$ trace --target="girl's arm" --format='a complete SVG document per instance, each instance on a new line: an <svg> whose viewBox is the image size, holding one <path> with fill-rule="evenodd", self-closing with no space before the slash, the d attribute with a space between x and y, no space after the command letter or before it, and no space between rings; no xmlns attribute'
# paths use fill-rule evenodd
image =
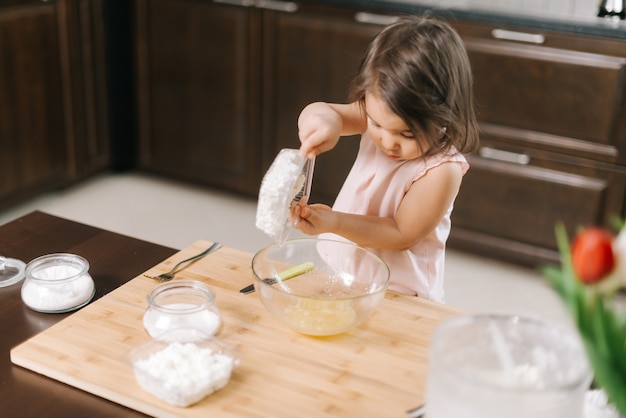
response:
<svg viewBox="0 0 626 418"><path fill-rule="evenodd" d="M296 226L300 231L312 235L327 232L334 233L365 247L398 250L405 250L415 245L433 231L444 215L458 192L462 177L462 169L458 163L445 163L429 170L425 176L414 182L405 196L394 218L386 218L333 211L326 205L311 205L297 208L295 214L301 216Z"/></svg>
<svg viewBox="0 0 626 418"><path fill-rule="evenodd" d="M300 149L302 153L310 157L318 155L335 147L340 137L356 134L363 132L366 126L366 120L362 111L358 103L344 104L336 104L320 102L316 102L308 105L304 108L299 117L298 122L299 136L301 143Z"/></svg>

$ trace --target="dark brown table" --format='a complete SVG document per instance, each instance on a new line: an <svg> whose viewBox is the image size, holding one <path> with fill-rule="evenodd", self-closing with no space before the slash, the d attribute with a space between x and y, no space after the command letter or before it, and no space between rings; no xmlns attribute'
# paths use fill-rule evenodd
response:
<svg viewBox="0 0 626 418"><path fill-rule="evenodd" d="M27 262L41 255L59 252L67 252L81 255L89 261L91 274L97 287L94 301L174 254L177 250L115 233L36 211L19 218L0 227L0 254ZM137 417L143 414L13 365L10 360L10 349L65 318L68 314L42 314L31 310L22 303L20 294L21 282L0 289L0 391L0 415L6 417Z"/></svg>

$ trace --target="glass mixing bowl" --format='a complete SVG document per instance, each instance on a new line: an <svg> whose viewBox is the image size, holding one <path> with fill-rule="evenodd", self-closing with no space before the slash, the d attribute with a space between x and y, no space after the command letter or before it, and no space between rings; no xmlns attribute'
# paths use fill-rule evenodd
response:
<svg viewBox="0 0 626 418"><path fill-rule="evenodd" d="M302 334L317 336L325 336L343 333L352 329L368 319L384 296L389 282L389 268L383 260L371 251L347 242L311 238L290 240L279 246L274 244L259 251L252 260L252 266L255 288L265 308L276 318L291 329Z"/></svg>

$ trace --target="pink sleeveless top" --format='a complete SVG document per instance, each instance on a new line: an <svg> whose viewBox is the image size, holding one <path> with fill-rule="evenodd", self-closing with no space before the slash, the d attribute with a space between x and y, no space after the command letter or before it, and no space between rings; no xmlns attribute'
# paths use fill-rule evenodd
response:
<svg viewBox="0 0 626 418"><path fill-rule="evenodd" d="M432 168L444 163L453 162L461 164L463 175L470 168L464 156L453 149L449 155L439 155L407 161L398 161L391 159L377 149L366 131L361 138L359 151L355 162L335 201L333 209L343 212L384 217L393 217L406 193L414 181L418 180ZM406 251L371 249L387 263L391 272L389 289L403 293L413 295L444 303L444 278L445 244L451 228L450 216L453 208L452 203L435 229L424 239ZM334 239L347 240L332 234L324 234Z"/></svg>

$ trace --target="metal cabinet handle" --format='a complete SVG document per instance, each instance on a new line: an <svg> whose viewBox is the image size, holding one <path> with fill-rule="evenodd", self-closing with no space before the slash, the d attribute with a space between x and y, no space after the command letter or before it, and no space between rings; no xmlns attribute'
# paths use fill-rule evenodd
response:
<svg viewBox="0 0 626 418"><path fill-rule="evenodd" d="M521 165L528 165L530 162L530 157L526 154L518 153L507 151L499 150L494 148L488 147L481 147L479 150L479 155L484 158L489 159L513 163Z"/></svg>
<svg viewBox="0 0 626 418"><path fill-rule="evenodd" d="M364 23L380 25L386 26L390 24L395 23L399 18L396 16L377 14L366 12L357 12L354 16L354 20L360 23Z"/></svg>
<svg viewBox="0 0 626 418"><path fill-rule="evenodd" d="M493 38L503 40L515 41L536 44L541 44L545 43L545 36L540 34L527 33L500 29L493 29L491 32Z"/></svg>
<svg viewBox="0 0 626 418"><path fill-rule="evenodd" d="M254 5L255 1L256 0L213 0L214 3L218 3L231 5L245 7L250 7Z"/></svg>
<svg viewBox="0 0 626 418"><path fill-rule="evenodd" d="M288 1L270 0L256 0L255 5L258 8L266 9L271 10L283 12L293 13L297 11L299 7L297 3Z"/></svg>

